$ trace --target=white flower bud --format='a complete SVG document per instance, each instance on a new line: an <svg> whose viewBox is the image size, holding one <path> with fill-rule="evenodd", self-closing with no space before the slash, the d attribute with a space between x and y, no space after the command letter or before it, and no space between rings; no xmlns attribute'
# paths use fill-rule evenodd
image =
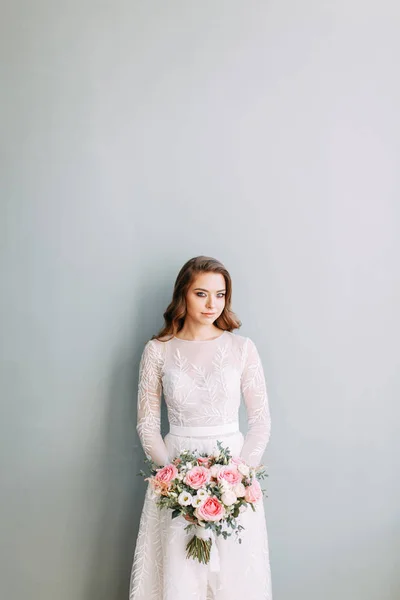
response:
<svg viewBox="0 0 400 600"><path fill-rule="evenodd" d="M249 465L243 464L242 463L238 465L238 470L244 477L248 477L250 473Z"/></svg>
<svg viewBox="0 0 400 600"><path fill-rule="evenodd" d="M237 497L235 493L231 490L227 490L222 494L221 499L223 503L227 506L229 506L233 504L237 501Z"/></svg>
<svg viewBox="0 0 400 600"><path fill-rule="evenodd" d="M237 497L244 497L245 495L246 490L244 485L242 483L238 483L233 489Z"/></svg>

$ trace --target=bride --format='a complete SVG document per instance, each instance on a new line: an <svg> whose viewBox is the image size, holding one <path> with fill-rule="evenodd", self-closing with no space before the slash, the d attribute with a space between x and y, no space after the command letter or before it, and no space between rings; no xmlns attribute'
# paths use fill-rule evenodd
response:
<svg viewBox="0 0 400 600"><path fill-rule="evenodd" d="M197 450L203 454L215 451L217 440L252 466L260 466L270 433L270 415L263 366L256 346L252 338L232 333L242 325L231 309L232 285L230 274L221 262L213 258L200 256L187 260L176 277L172 299L164 314L165 326L144 345L139 368L137 431L145 454L161 467L168 464L184 450ZM186 545L192 534L184 530L187 524L183 517L171 518L171 511L158 508L148 486L142 511L132 568L129 595L130 600L255 600L272 600L267 528L263 504L259 502L256 511L241 512L238 520L244 528L240 545L234 536L225 539L216 538L219 560L218 571L186 557ZM170 431L163 439L160 432L160 410L162 393L167 406ZM242 396L247 410L247 432L244 436L239 427L238 412Z"/></svg>

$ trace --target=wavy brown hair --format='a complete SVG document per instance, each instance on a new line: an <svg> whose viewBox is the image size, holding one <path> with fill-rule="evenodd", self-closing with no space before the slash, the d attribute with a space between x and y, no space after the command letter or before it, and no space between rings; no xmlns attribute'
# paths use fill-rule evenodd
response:
<svg viewBox="0 0 400 600"><path fill-rule="evenodd" d="M190 259L183 266L179 272L175 282L172 299L163 315L165 321L164 325L157 335L153 335L151 339L158 339L167 336L175 336L183 327L186 315L186 294L195 277L198 273L209 272L218 273L222 274L225 280L226 292L224 310L214 323L219 329L230 331L240 328L242 323L231 309L232 287L231 277L228 271L222 263L214 258L201 255Z"/></svg>

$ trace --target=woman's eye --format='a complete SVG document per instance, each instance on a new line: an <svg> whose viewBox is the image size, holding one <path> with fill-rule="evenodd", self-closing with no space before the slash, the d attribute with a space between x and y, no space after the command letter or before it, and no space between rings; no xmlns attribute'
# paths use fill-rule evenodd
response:
<svg viewBox="0 0 400 600"><path fill-rule="evenodd" d="M203 292L197 292L197 294L196 295L201 297L205 295ZM218 295L219 297L223 297L227 294L223 293L219 293Z"/></svg>

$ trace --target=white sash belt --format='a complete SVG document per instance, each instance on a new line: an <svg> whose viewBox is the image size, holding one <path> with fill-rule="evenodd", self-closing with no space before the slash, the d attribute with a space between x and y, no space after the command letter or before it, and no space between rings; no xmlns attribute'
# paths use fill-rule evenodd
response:
<svg viewBox="0 0 400 600"><path fill-rule="evenodd" d="M220 425L212 426L184 426L170 425L170 429L169 433L173 435L185 437L207 437L209 436L214 437L231 433L239 432L239 425L238 421L232 423Z"/></svg>

